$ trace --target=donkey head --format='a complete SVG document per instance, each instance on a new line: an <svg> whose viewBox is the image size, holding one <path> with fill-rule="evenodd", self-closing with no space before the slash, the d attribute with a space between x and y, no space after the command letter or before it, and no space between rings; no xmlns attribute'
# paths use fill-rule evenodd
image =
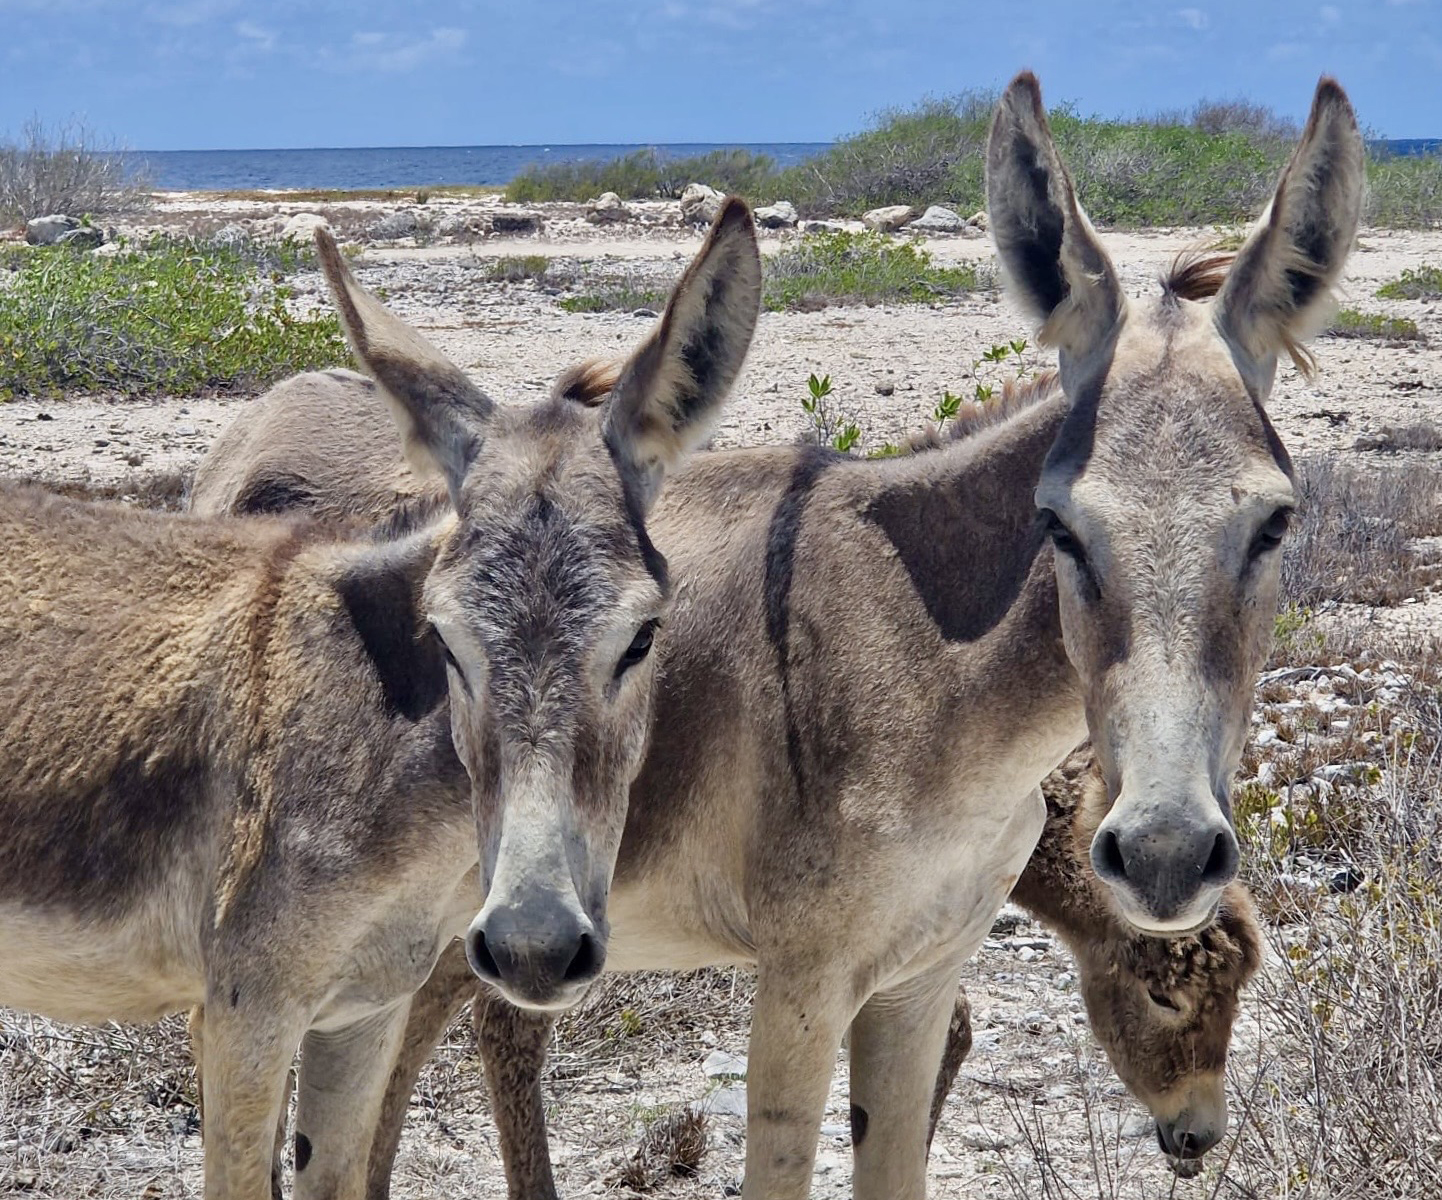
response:
<svg viewBox="0 0 1442 1200"><path fill-rule="evenodd" d="M670 594L665 560L648 539L644 521L668 471L704 439L744 360L759 313L760 269L754 226L744 203L730 201L677 287L657 328L624 364L603 402L561 387L543 404L526 409L500 409L455 366L357 285L333 241L318 234L322 263L355 356L376 381L399 427L406 457L415 470L443 479L455 517L407 544L392 572L414 581L415 622L410 653L423 642L445 679L454 747L470 778L478 832L483 907L467 931L467 950L473 969L517 1005L559 1009L576 1002L603 967L607 936L605 907L632 782L640 767L650 725L654 670L650 653Z"/></svg>
<svg viewBox="0 0 1442 1200"><path fill-rule="evenodd" d="M1185 933L1209 923L1239 861L1230 808L1230 784L1246 736L1254 680L1269 645L1278 594L1279 552L1296 499L1290 462L1263 409L1281 352L1304 361L1298 342L1314 332L1358 227L1363 187L1363 145L1352 108L1336 82L1321 81L1305 131L1266 211L1213 300L1192 300L1173 281L1151 302L1130 301L1081 207L1052 140L1035 77L1025 72L1004 92L989 135L987 170L989 211L995 242L1013 294L1041 324L1040 339L1056 346L1069 409L1035 490L1040 517L1052 539L1064 643L1083 692L1089 731L1113 805L1092 843L1091 859L1129 921L1148 933Z"/></svg>
<svg viewBox="0 0 1442 1200"><path fill-rule="evenodd" d="M1246 889L1235 883L1226 888L1216 921L1195 935L1166 939L1129 933L1120 926L1113 936L1075 946L1084 1001L1092 1028L1120 1079L1155 1117L1159 1146L1171 1157L1184 1161L1198 1159L1219 1141L1226 1129L1225 1066L1231 1035L1238 1011L1240 989L1255 973L1261 961L1261 937Z"/></svg>

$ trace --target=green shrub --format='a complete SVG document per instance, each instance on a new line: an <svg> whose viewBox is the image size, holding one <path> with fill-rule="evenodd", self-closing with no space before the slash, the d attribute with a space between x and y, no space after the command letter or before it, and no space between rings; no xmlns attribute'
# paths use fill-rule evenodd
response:
<svg viewBox="0 0 1442 1200"><path fill-rule="evenodd" d="M692 182L702 182L729 194L758 196L776 176L775 163L768 157L737 148L713 151L705 155L668 160L651 149L642 149L619 159L553 163L527 168L507 185L504 197L515 204L554 201L583 202L610 191L625 199L674 199Z"/></svg>
<svg viewBox="0 0 1442 1200"><path fill-rule="evenodd" d="M1385 284L1376 292L1377 297L1387 299L1442 299L1442 268L1425 264L1415 269L1410 268L1404 269L1400 277Z"/></svg>
<svg viewBox="0 0 1442 1200"><path fill-rule="evenodd" d="M653 310L659 312L666 302L668 292L625 278L602 278L595 281L589 289L561 299L558 303L563 310L573 313L592 313L618 311Z"/></svg>
<svg viewBox="0 0 1442 1200"><path fill-rule="evenodd" d="M297 316L287 306L292 290L283 283L284 272L301 264L308 252L293 248L162 239L106 257L60 247L29 252L0 293L0 397L105 392L133 395L262 390L276 380L301 370L341 364L349 359L333 314Z"/></svg>
<svg viewBox="0 0 1442 1200"><path fill-rule="evenodd" d="M874 304L892 302L925 302L989 286L991 281L973 265L950 268L934 267L928 252L909 242L897 242L877 232L854 233L842 231L810 234L765 260L764 304L770 310L822 308L832 304Z"/></svg>
<svg viewBox="0 0 1442 1200"><path fill-rule="evenodd" d="M804 216L856 216L879 205L944 203L966 212L984 205L984 148L996 94L973 91L949 98L929 98L910 108L883 111L866 130L843 138L817 156L785 169L744 150L719 151L696 159L666 160L646 150L610 162L564 163L530 169L507 188L511 201L584 200L609 190L626 197L672 197L693 180L761 202L788 198ZM1202 103L1188 111L1126 121L1082 116L1066 105L1053 110L1050 117L1060 150L1073 173L1082 202L1099 224L1131 226L1186 225L1251 221L1265 203L1299 135L1294 125L1263 107L1244 102ZM1369 159L1367 222L1385 226L1426 226L1442 221L1442 157L1396 157L1380 154Z"/></svg>
<svg viewBox="0 0 1442 1200"><path fill-rule="evenodd" d="M504 282L518 282L526 280L540 280L545 278L551 265L551 259L543 255L521 255L519 256L502 256L489 266L485 276L489 281Z"/></svg>
<svg viewBox="0 0 1442 1200"><path fill-rule="evenodd" d="M1421 340L1422 336L1415 322L1408 318L1396 317L1375 313L1364 313L1354 309L1343 309L1337 313L1332 325L1327 332L1335 337L1392 341L1410 341Z"/></svg>

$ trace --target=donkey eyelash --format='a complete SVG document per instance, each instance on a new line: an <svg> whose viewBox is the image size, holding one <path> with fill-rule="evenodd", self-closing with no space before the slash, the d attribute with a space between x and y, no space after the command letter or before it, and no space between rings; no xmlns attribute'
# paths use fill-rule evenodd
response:
<svg viewBox="0 0 1442 1200"><path fill-rule="evenodd" d="M1289 530L1294 511L1291 507L1283 506L1272 513L1254 535L1248 554L1249 561L1280 546L1285 535Z"/></svg>

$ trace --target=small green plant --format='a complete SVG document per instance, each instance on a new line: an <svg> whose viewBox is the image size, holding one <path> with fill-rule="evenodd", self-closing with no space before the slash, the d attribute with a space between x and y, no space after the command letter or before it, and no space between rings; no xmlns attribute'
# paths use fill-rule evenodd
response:
<svg viewBox="0 0 1442 1200"><path fill-rule="evenodd" d="M414 197L416 203L420 205L427 205L431 197L430 189L422 188L416 191Z"/></svg>
<svg viewBox="0 0 1442 1200"><path fill-rule="evenodd" d="M860 439L861 432L858 424L841 413L832 401L833 386L829 375L821 376L811 373L807 382L808 394L801 399L802 408L812 420L814 441L821 445L828 445L841 453L850 453Z"/></svg>
<svg viewBox="0 0 1442 1200"><path fill-rule="evenodd" d="M664 306L667 293L624 279L603 279L591 290L564 297L558 303L563 310L573 313L596 313L617 311L658 310Z"/></svg>
<svg viewBox="0 0 1442 1200"><path fill-rule="evenodd" d="M502 256L489 266L485 276L489 281L506 282L518 282L526 280L543 280L551 266L551 260L543 255L522 255L520 256Z"/></svg>
<svg viewBox="0 0 1442 1200"><path fill-rule="evenodd" d="M1414 269L1410 268L1404 269L1400 277L1385 284L1375 293L1378 298L1399 300L1406 299L1442 299L1442 267L1425 264Z"/></svg>
<svg viewBox="0 0 1442 1200"><path fill-rule="evenodd" d="M1338 312L1328 333L1334 337L1390 341L1422 341L1422 336L1415 322L1411 319L1375 313L1364 313L1354 309L1344 309Z"/></svg>

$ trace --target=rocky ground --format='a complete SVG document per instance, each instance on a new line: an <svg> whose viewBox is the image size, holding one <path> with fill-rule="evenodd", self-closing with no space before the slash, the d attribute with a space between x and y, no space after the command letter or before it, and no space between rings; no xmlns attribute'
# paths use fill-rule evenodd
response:
<svg viewBox="0 0 1442 1200"><path fill-rule="evenodd" d="M1089 1036L1068 955L1045 931L1013 912L962 976L973 1005L977 1039L939 1131L930 1166L935 1197L1225 1195L1221 1156L1195 1181L1176 1180L1157 1151L1145 1111L1128 1097ZM487 268L504 255L545 255L572 271L600 270L668 283L700 243L700 233L678 224L675 205L632 205L635 220L594 226L582 206L542 206L538 233L487 233L500 200L486 196L321 205L342 238L362 244L356 273L500 399L522 402L542 395L558 371L582 357L623 355L650 329L652 315L565 313L544 284L490 282ZM734 1195L743 1162L740 1063L716 1061L714 1051L745 1055L748 980L727 972L614 981L566 1026L553 1062L550 1085L555 1154L563 1195L624 1194L616 1175L649 1125L684 1103L709 1110L709 1148L695 1177L663 1180L659 1194L690 1197ZM76 1031L0 1012L0 1189L53 1198L200 1196L200 1144L181 1029ZM972 363L985 347L1025 335L1021 316L993 290L941 304L768 313L716 439L726 446L797 438L809 425L799 403L808 373L830 374L839 407L877 444L920 426L941 392L998 376ZM1270 411L1294 457L1335 451L1369 468L1392 460L1374 448L1388 428L1442 420L1442 309L1430 303L1376 300L1377 286L1422 262L1442 263L1442 232L1365 231L1342 289L1348 306L1413 318L1423 338L1403 343L1322 338L1314 345L1322 374L1312 383L1283 367ZM1396 709L1412 668L1381 655L1313 664L1304 660L1264 679L1247 777L1266 786L1385 787L1401 727L1376 716ZM77 398L0 408L0 470L9 475L131 488L165 471L189 469L248 401L221 397L110 403ZM488 1105L461 1028L428 1070L413 1108L393 1195L505 1196ZM144 224L204 233L233 225L274 233L307 204L173 195ZM1280 1068L1265 986L1250 992L1232 1056L1236 1098L1295 1086ZM1174 254L1217 230L1102 234L1132 293L1146 293ZM826 1118L813 1194L830 1200L850 1195L844 1053ZM1327 619L1350 630L1369 624L1389 638L1431 633L1437 610L1425 590L1400 609L1334 611ZM936 234L923 242L941 264L992 259L984 237ZM1297 889L1325 891L1329 863L1292 864ZM400 238L374 238L375 226L401 211L427 224ZM1272 972L1291 943L1286 905L1277 908ZM298 303L323 303L320 278L298 278ZM763 235L768 253L797 235L785 229ZM1022 362L1030 370L1046 365L1045 355L1028 348ZM1304 743L1310 756L1300 784L1295 757Z"/></svg>

